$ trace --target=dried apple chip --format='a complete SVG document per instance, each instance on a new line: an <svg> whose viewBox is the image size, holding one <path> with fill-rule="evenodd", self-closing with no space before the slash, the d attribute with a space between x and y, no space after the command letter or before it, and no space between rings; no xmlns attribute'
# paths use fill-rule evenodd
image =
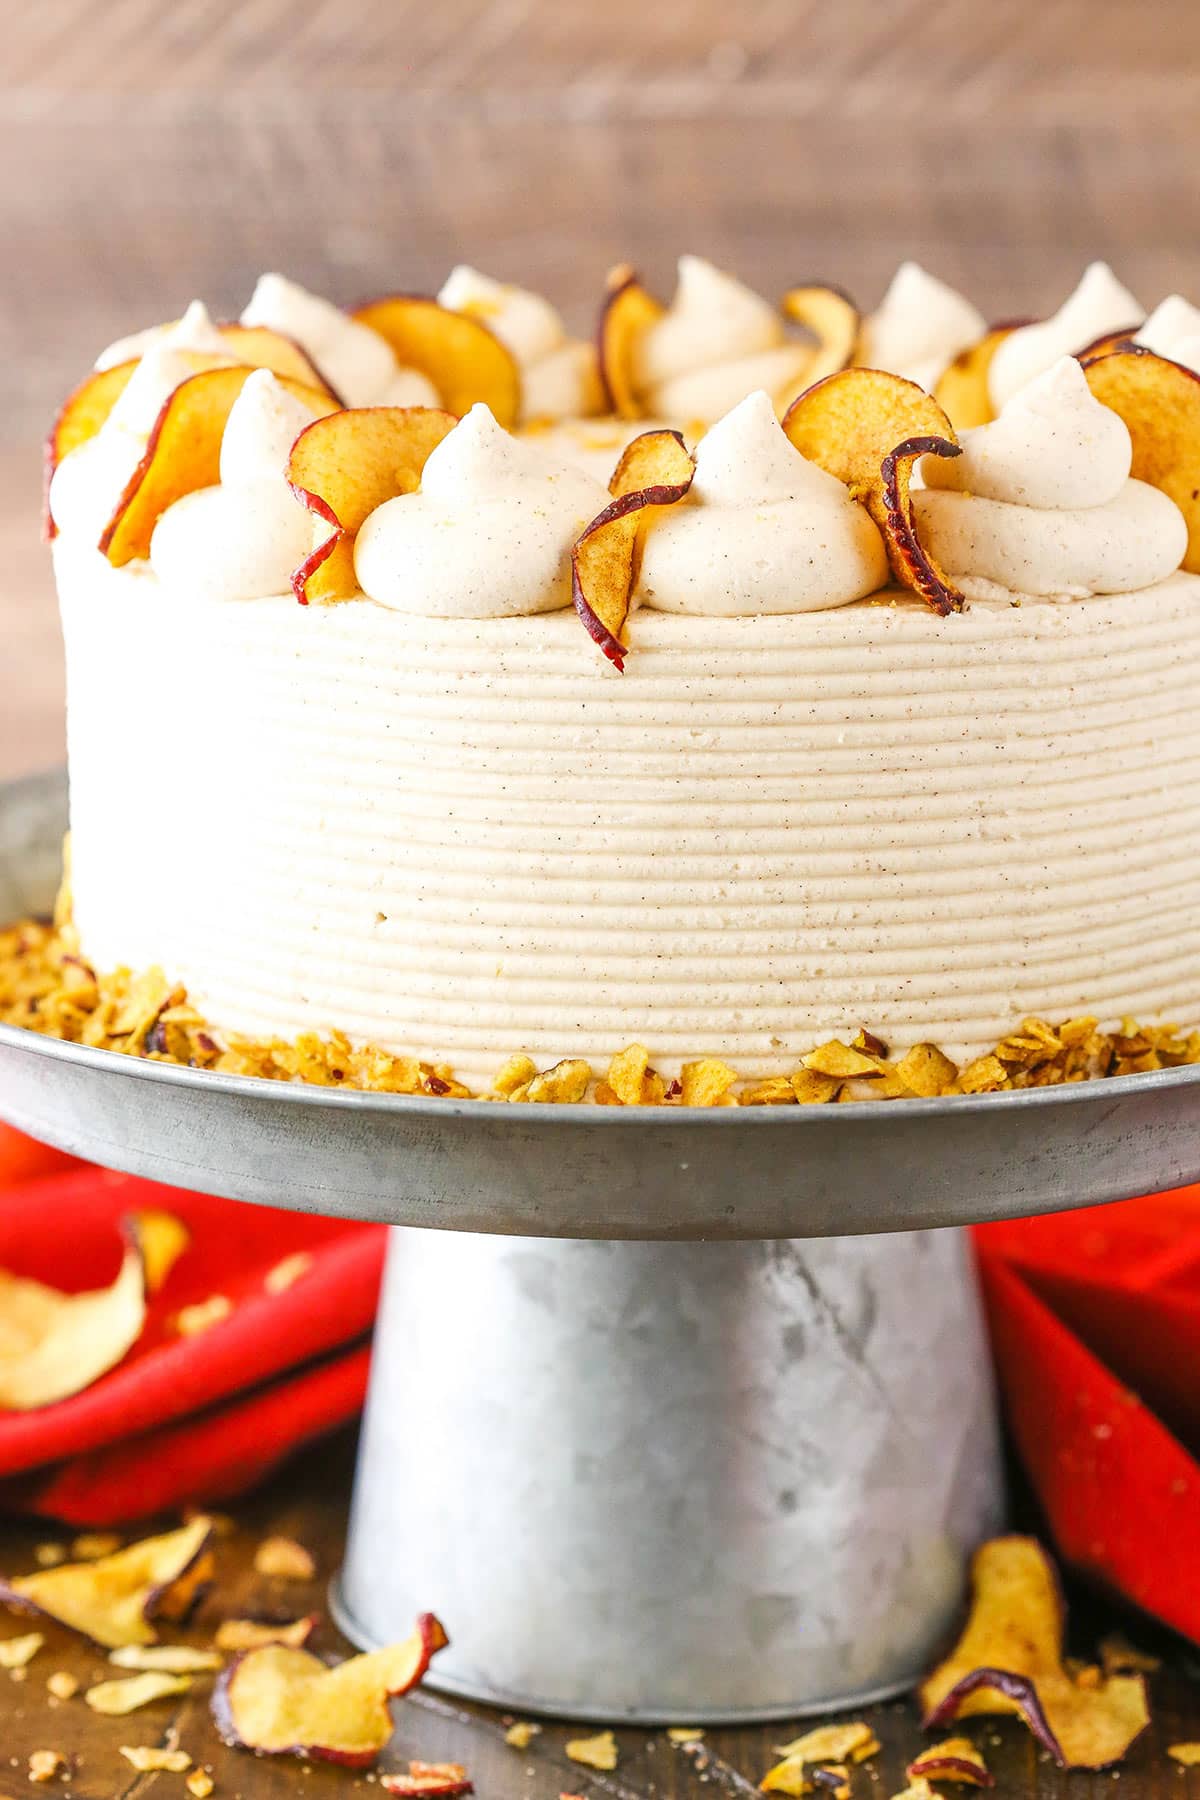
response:
<svg viewBox="0 0 1200 1800"><path fill-rule="evenodd" d="M509 349L478 317L446 308L432 298L394 294L360 307L353 315L356 321L371 328L389 344L401 365L424 373L436 390L442 407L460 417L478 402L486 403L499 424L509 430L517 423L521 408L521 381L518 363Z"/></svg>
<svg viewBox="0 0 1200 1800"><path fill-rule="evenodd" d="M919 540L909 494L912 470L922 454L951 457L960 454L953 427L939 404L916 384L899 376L870 369L850 368L824 379L798 397L783 419L783 429L799 453L837 477L866 508L882 533L895 579L920 595L939 615L962 609L963 597Z"/></svg>
<svg viewBox="0 0 1200 1800"><path fill-rule="evenodd" d="M1018 1715L1061 1768L1102 1768L1119 1761L1150 1721L1143 1677L1123 1674L1085 1682L1074 1679L1063 1665L1064 1609L1055 1569L1044 1549L1033 1539L1009 1535L984 1544L972 1560L972 1608L963 1633L948 1657L928 1676L919 1689L926 1729L944 1726L966 1716L995 1713Z"/></svg>
<svg viewBox="0 0 1200 1800"><path fill-rule="evenodd" d="M933 396L949 418L956 431L960 432L989 422L996 416L990 393L990 367L998 346L1018 327L1014 323L992 327L979 341L955 356L934 385Z"/></svg>
<svg viewBox="0 0 1200 1800"><path fill-rule="evenodd" d="M91 1709L106 1716L118 1717L127 1715L161 1699L182 1694L190 1690L192 1683L190 1675L173 1674L162 1671L147 1671L136 1675L100 1683L86 1691L84 1699Z"/></svg>
<svg viewBox="0 0 1200 1800"><path fill-rule="evenodd" d="M931 1782L941 1780L948 1783L991 1788L996 1784L981 1753L971 1740L964 1736L955 1736L924 1750L907 1765L906 1774L911 1782L923 1778Z"/></svg>
<svg viewBox="0 0 1200 1800"><path fill-rule="evenodd" d="M610 272L597 331L597 355L601 382L608 408L621 419L636 420L644 416L637 392L635 378L637 342L647 329L663 317L665 308L644 288L630 265L621 264Z"/></svg>
<svg viewBox="0 0 1200 1800"><path fill-rule="evenodd" d="M605 1772L614 1771L618 1762L619 1752L612 1730L604 1730L590 1737L569 1740L564 1746L567 1757L577 1763Z"/></svg>
<svg viewBox="0 0 1200 1800"><path fill-rule="evenodd" d="M85 1389L120 1362L140 1336L145 1321L147 1293L163 1278L186 1241L186 1233L169 1214L145 1213L121 1222L126 1249L115 1281L107 1288L67 1294L34 1280L0 1271L0 1407L14 1411L29 1411L55 1403Z"/></svg>
<svg viewBox="0 0 1200 1800"><path fill-rule="evenodd" d="M154 1644L119 1646L110 1653L109 1660L114 1666L127 1670L143 1672L163 1672L176 1675L216 1670L223 1666L223 1658L215 1651L202 1649L189 1645Z"/></svg>
<svg viewBox="0 0 1200 1800"><path fill-rule="evenodd" d="M676 504L689 491L696 466L678 431L660 430L640 434L624 450L609 485L614 500L585 529L572 551L572 590L575 607L588 633L618 670L623 670L626 651L622 636L637 579L641 542L654 508Z"/></svg>
<svg viewBox="0 0 1200 1800"><path fill-rule="evenodd" d="M245 1652L220 1677L212 1698L212 1714L224 1743L264 1754L288 1754L361 1768L371 1765L392 1736L393 1724L387 1701L409 1691L423 1678L432 1657L449 1642L440 1622L430 1613L420 1617L413 1635L401 1644L357 1656L331 1667L306 1650L274 1644Z"/></svg>
<svg viewBox="0 0 1200 1800"><path fill-rule="evenodd" d="M320 391L339 406L343 404L339 395L298 342L268 327L247 325L237 321L219 324L219 335L239 363L270 371L278 377L293 380Z"/></svg>
<svg viewBox="0 0 1200 1800"><path fill-rule="evenodd" d="M347 599L358 591L353 555L353 539L370 513L396 495L417 491L427 458L458 421L451 412L428 408L372 407L347 410L319 419L300 433L292 449L286 475L298 499L331 529L294 574L292 586L301 604Z"/></svg>
<svg viewBox="0 0 1200 1800"><path fill-rule="evenodd" d="M391 1774L380 1777L379 1785L388 1793L423 1800L455 1800L459 1797L473 1795L474 1788L464 1765L451 1762L410 1761L408 1774Z"/></svg>
<svg viewBox="0 0 1200 1800"><path fill-rule="evenodd" d="M228 417L252 369L242 364L207 369L176 386L159 412L144 453L117 504L98 545L115 567L148 556L154 527L164 510L189 492L219 484L221 442ZM276 378L317 416L337 411L336 402L325 392L286 376Z"/></svg>
<svg viewBox="0 0 1200 1800"><path fill-rule="evenodd" d="M815 338L817 347L812 361L804 372L803 380L806 387L846 368L854 361L862 324L860 312L848 295L834 286L813 284L790 289L782 299L781 310L786 318L802 326Z"/></svg>
<svg viewBox="0 0 1200 1800"><path fill-rule="evenodd" d="M16 1610L48 1617L107 1649L157 1642L151 1619L158 1617L177 1619L185 1615L212 1574L211 1525L202 1515L176 1531L139 1541L106 1558L80 1564L63 1564L31 1575L0 1582L0 1601Z"/></svg>
<svg viewBox="0 0 1200 1800"><path fill-rule="evenodd" d="M1088 384L1095 398L1118 414L1129 430L1132 441L1132 477L1161 489L1177 504L1188 525L1188 548L1181 567L1190 572L1200 572L1200 376L1184 366L1140 347L1133 346L1082 363Z"/></svg>
<svg viewBox="0 0 1200 1800"><path fill-rule="evenodd" d="M311 1614L293 1620L275 1621L244 1618L232 1618L222 1621L218 1626L214 1636L214 1644L217 1650L240 1652L273 1644L294 1648L303 1647L318 1623L318 1615Z"/></svg>

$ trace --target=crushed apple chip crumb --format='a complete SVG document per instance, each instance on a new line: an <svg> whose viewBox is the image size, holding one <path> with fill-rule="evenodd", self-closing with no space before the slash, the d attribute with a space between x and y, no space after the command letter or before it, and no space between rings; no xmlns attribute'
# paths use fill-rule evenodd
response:
<svg viewBox="0 0 1200 1800"><path fill-rule="evenodd" d="M1172 1023L1147 1028L1125 1019L1116 1031L1103 1031L1094 1017L1079 1016L1057 1026L1029 1017L992 1049L961 1068L935 1044L919 1043L892 1060L881 1037L862 1026L849 1045L835 1038L802 1054L790 1076L745 1079L714 1056L684 1063L679 1080L668 1083L650 1067L647 1048L635 1043L616 1053L604 1079L582 1059L566 1059L543 1071L525 1053L513 1054L498 1072L488 1097L518 1102L573 1104L591 1095L599 1104L768 1105L895 1099L1009 1091L1200 1063L1200 1029L1185 1031ZM469 1097L471 1091L448 1066L354 1044L342 1033L303 1034L294 1041L251 1039L216 1029L191 1006L184 988L170 985L160 970L96 972L81 958L70 914L70 894L65 884L54 922L24 921L0 930L0 1021L69 1041L200 1068L267 1079L412 1095Z"/></svg>
<svg viewBox="0 0 1200 1800"><path fill-rule="evenodd" d="M313 1266L314 1258L310 1252L298 1251L284 1258L270 1269L264 1279L264 1288L271 1296L283 1293L304 1277Z"/></svg>
<svg viewBox="0 0 1200 1800"><path fill-rule="evenodd" d="M160 1671L149 1671L132 1676L103 1682L87 1690L84 1697L87 1705L95 1711L107 1716L124 1716L164 1698L188 1692L192 1685L191 1676L170 1674Z"/></svg>
<svg viewBox="0 0 1200 1800"><path fill-rule="evenodd" d="M504 1740L509 1746L521 1750L526 1750L534 1737L542 1731L541 1725L527 1721L516 1721L505 1731Z"/></svg>
<svg viewBox="0 0 1200 1800"><path fill-rule="evenodd" d="M43 1647L45 1639L41 1632L32 1632L0 1641L0 1668L12 1671L23 1669Z"/></svg>
<svg viewBox="0 0 1200 1800"><path fill-rule="evenodd" d="M718 1058L710 1057L682 1064L680 1081L681 1085L680 1101L683 1106L711 1107L725 1103L726 1097L739 1080L736 1072Z"/></svg>
<svg viewBox="0 0 1200 1800"><path fill-rule="evenodd" d="M54 1543L44 1543L36 1546L33 1553L33 1559L39 1568L50 1568L55 1567L67 1560L69 1553L65 1545Z"/></svg>
<svg viewBox="0 0 1200 1800"><path fill-rule="evenodd" d="M56 1699L64 1701L72 1698L78 1693L80 1682L71 1672L64 1670L53 1671L47 1679L46 1685L49 1693Z"/></svg>
<svg viewBox="0 0 1200 1800"><path fill-rule="evenodd" d="M120 1746L120 1754L139 1772L157 1772L182 1773L191 1768L191 1756L181 1749L146 1746Z"/></svg>
<svg viewBox="0 0 1200 1800"><path fill-rule="evenodd" d="M195 1769L188 1775L185 1785L189 1794L193 1796L193 1800L207 1800L214 1790L215 1784L212 1776L206 1769Z"/></svg>
<svg viewBox="0 0 1200 1800"><path fill-rule="evenodd" d="M300 1648L306 1643L316 1624L316 1615L308 1615L295 1620L276 1622L239 1618L230 1618L220 1623L214 1635L214 1645L219 1650L238 1652L262 1647L268 1644L280 1644L289 1648Z"/></svg>
<svg viewBox="0 0 1200 1800"><path fill-rule="evenodd" d="M565 1752L569 1759L601 1771L612 1771L617 1767L619 1751L612 1730L605 1730L590 1737L570 1740L565 1746Z"/></svg>
<svg viewBox="0 0 1200 1800"><path fill-rule="evenodd" d="M261 1575L289 1580L306 1581L313 1579L316 1573L316 1564L310 1552L295 1540L284 1536L273 1536L266 1539L259 1545L254 1558L254 1569Z"/></svg>
<svg viewBox="0 0 1200 1800"><path fill-rule="evenodd" d="M174 1674L210 1671L221 1667L223 1658L215 1651L201 1649L188 1645L153 1644L120 1646L110 1652L109 1663L126 1670L163 1672Z"/></svg>
<svg viewBox="0 0 1200 1800"><path fill-rule="evenodd" d="M28 1762L28 1780L34 1784L50 1783L67 1770L68 1765L66 1756L60 1751L48 1749L34 1751L30 1756Z"/></svg>
<svg viewBox="0 0 1200 1800"><path fill-rule="evenodd" d="M667 1738L674 1743L686 1743L700 1741L704 1736L704 1732L701 1728L675 1726L667 1728Z"/></svg>
<svg viewBox="0 0 1200 1800"><path fill-rule="evenodd" d="M1200 1742L1187 1741L1168 1746L1167 1755L1183 1767L1200 1766Z"/></svg>
<svg viewBox="0 0 1200 1800"><path fill-rule="evenodd" d="M182 1307L174 1317L173 1328L180 1337L192 1337L200 1334L228 1318L233 1313L233 1303L229 1297L221 1294L214 1294L206 1300Z"/></svg>

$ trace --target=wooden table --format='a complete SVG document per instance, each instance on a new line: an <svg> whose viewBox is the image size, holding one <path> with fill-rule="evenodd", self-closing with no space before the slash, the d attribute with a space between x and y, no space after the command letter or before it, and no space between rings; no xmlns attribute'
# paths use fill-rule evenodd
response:
<svg viewBox="0 0 1200 1800"><path fill-rule="evenodd" d="M56 1703L46 1694L46 1676L65 1668L86 1685L115 1675L98 1654L55 1627L47 1627L47 1643L17 1684L0 1671L0 1797L29 1793L26 1762L35 1750L57 1749L72 1759L69 1777L42 1791L90 1800L187 1800L182 1774L137 1774L119 1754L119 1745L177 1743L216 1778L214 1800L269 1800L298 1793L310 1800L379 1793L370 1776L288 1758L262 1760L220 1746L209 1716L207 1675L181 1700L165 1700L121 1720L96 1716L79 1696ZM662 1732L615 1728L621 1758L615 1773L598 1774L567 1759L565 1741L596 1729L548 1724L523 1753L503 1742L506 1717L421 1690L396 1707L397 1732L379 1767L404 1769L409 1757L466 1764L481 1800L555 1800L564 1792L594 1800L701 1800L702 1796L750 1796L773 1759L771 1747L794 1734L788 1726L707 1733L700 1744L677 1746ZM348 1433L300 1457L236 1511L237 1531L220 1541L218 1585L182 1638L206 1644L221 1617L274 1610L293 1616L325 1608L325 1584L339 1562L346 1518L354 1446ZM1200 1795L1200 1771L1182 1772L1165 1755L1165 1745L1200 1736L1200 1669L1146 1626L1125 1626L1140 1644L1166 1654L1168 1664L1152 1680L1155 1723L1118 1772L1064 1775L1053 1767L1021 1726L1012 1721L972 1720L972 1732L996 1775L998 1800L1094 1800L1117 1791L1123 1800ZM905 1786L904 1765L922 1742L911 1702L860 1709L882 1742L882 1755L854 1773L854 1800L886 1800ZM266 1580L252 1571L253 1550L266 1534L294 1536L315 1555L319 1573L312 1584ZM35 1544L70 1541L71 1534L41 1521L0 1524L0 1570L17 1573L32 1567ZM1114 1619L1085 1606L1078 1619L1078 1649L1085 1654ZM313 1646L342 1654L349 1646L324 1622ZM28 1622L0 1616L0 1637L28 1630Z"/></svg>

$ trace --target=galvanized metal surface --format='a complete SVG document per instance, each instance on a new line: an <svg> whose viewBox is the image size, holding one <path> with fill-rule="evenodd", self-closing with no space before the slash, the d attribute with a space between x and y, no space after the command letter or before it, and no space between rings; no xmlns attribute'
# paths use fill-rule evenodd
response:
<svg viewBox="0 0 1200 1800"><path fill-rule="evenodd" d="M1200 1067L1021 1093L831 1107L691 1110L524 1106L354 1093L215 1075L58 1043L19 1029L0 1028L0 1111L10 1122L81 1155L166 1182L304 1211L463 1231L588 1238L779 1238L905 1230L1064 1209L1200 1179ZM63 778L54 774L0 788L0 917L50 904L65 816Z"/></svg>
<svg viewBox="0 0 1200 1800"><path fill-rule="evenodd" d="M987 1353L963 1234L942 1232L815 1242L683 1245L533 1241L399 1230L392 1237L346 1563L337 1599L341 1624L364 1646L391 1641L436 1600L454 1640L435 1666L435 1683L499 1705L608 1721L744 1720L823 1710L911 1686L960 1605L965 1553L1000 1524L1002 1492Z"/></svg>

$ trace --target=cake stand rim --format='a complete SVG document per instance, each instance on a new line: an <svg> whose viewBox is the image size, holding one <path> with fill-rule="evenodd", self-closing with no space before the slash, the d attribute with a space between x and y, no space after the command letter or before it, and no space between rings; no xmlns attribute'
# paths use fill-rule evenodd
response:
<svg viewBox="0 0 1200 1800"><path fill-rule="evenodd" d="M724 1107L642 1106L601 1106L592 1102L531 1104L521 1108L522 1122L620 1131L658 1120L715 1130L831 1128L839 1119L858 1128L871 1120L895 1124L898 1112L906 1119L941 1119L1098 1104L1200 1083L1199 1062L1166 1069L988 1093L842 1102L836 1105ZM23 1027L0 1024L0 1047L78 1064L102 1075L121 1075L210 1093L355 1113L380 1112L403 1116L472 1122L493 1121L507 1113L510 1102L476 1098L403 1094L371 1089L354 1089L202 1069L55 1038Z"/></svg>

